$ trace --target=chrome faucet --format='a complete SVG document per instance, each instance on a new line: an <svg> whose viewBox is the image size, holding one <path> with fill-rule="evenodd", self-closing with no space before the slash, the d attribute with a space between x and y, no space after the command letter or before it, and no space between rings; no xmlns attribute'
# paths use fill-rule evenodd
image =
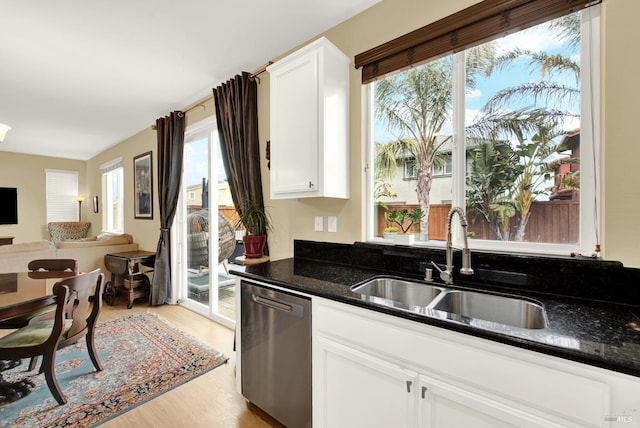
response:
<svg viewBox="0 0 640 428"><path fill-rule="evenodd" d="M453 207L448 214L448 228L446 250L446 267L444 271L433 261L431 263L440 272L440 277L447 285L453 283L453 265L452 242L452 235L451 228L453 216L457 213L460 219L461 226L463 227L464 247L462 251L462 266L459 272L464 275L472 275L474 272L471 266L470 252L468 246L467 229L468 225L464 211L459 207Z"/></svg>

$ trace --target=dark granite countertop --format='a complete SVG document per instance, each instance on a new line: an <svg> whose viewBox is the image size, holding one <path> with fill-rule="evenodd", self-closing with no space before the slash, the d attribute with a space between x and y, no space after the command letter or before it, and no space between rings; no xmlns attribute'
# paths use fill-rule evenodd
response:
<svg viewBox="0 0 640 428"><path fill-rule="evenodd" d="M389 270L381 270L365 267L343 265L333 262L293 258L246 267L245 272L231 270L234 274L310 295L317 296L357 306L426 324L448 329L514 346L579 362L635 376L640 376L640 306L628 305L561 295L556 296L548 292L538 293L527 290L506 290L506 293L535 299L544 305L548 319L548 328L533 330L498 325L489 330L481 327L430 317L393 308L380 306L362 299L361 295L351 292L350 286L380 275L389 274ZM455 288L487 289L486 285L457 282Z"/></svg>

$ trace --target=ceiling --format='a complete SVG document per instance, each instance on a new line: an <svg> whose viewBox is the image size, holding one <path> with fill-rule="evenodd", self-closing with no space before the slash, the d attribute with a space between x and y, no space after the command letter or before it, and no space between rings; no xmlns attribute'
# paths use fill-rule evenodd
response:
<svg viewBox="0 0 640 428"><path fill-rule="evenodd" d="M1 151L86 160L137 133L171 111L181 109L211 94L214 87L243 71L253 72L269 61L378 2L380 0L225 0L57 0L4 1L2 7L3 22L0 29L0 122L12 127L0 147Z"/></svg>

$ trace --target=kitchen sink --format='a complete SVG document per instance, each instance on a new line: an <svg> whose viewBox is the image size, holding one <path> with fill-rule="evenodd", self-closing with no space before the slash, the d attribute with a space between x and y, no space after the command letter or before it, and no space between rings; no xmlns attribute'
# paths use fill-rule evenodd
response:
<svg viewBox="0 0 640 428"><path fill-rule="evenodd" d="M443 291L443 288L427 285L429 284L398 279L390 277L380 277L352 287L353 292L362 295L364 300L389 306L412 308L426 308L430 302Z"/></svg>
<svg viewBox="0 0 640 428"><path fill-rule="evenodd" d="M389 277L377 277L366 282L352 286L351 291L360 295L362 300L381 305L437 318L450 320L477 326L483 324L473 321L477 320L525 329L543 329L547 327L547 321L544 307L540 303L513 296L503 296L479 292L449 289L420 282Z"/></svg>
<svg viewBox="0 0 640 428"><path fill-rule="evenodd" d="M540 304L514 297L501 296L469 291L448 291L430 308L464 317L483 320L520 328L533 329L542 329L546 327L546 319L544 307Z"/></svg>

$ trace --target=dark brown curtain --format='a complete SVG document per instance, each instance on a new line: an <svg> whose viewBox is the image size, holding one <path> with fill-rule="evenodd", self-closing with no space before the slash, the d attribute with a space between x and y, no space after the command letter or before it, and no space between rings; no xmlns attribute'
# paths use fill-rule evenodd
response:
<svg viewBox="0 0 640 428"><path fill-rule="evenodd" d="M468 48L488 41L538 24L542 22L598 4L602 0L485 0L467 8L355 56L355 68L362 68L362 83L368 83L389 73L432 59Z"/></svg>
<svg viewBox="0 0 640 428"><path fill-rule="evenodd" d="M222 158L236 210L241 213L246 200L253 199L260 207L264 208L260 167L260 157L258 133L257 94L257 84L248 72L243 72L213 90L221 149ZM266 255L269 249L265 248Z"/></svg>
<svg viewBox="0 0 640 428"><path fill-rule="evenodd" d="M183 159L185 120L185 114L179 110L165 117L157 119L156 124L158 148L158 182L159 206L161 229L156 255L150 300L151 305L160 305L169 301L171 297L170 228L174 218L179 194Z"/></svg>

